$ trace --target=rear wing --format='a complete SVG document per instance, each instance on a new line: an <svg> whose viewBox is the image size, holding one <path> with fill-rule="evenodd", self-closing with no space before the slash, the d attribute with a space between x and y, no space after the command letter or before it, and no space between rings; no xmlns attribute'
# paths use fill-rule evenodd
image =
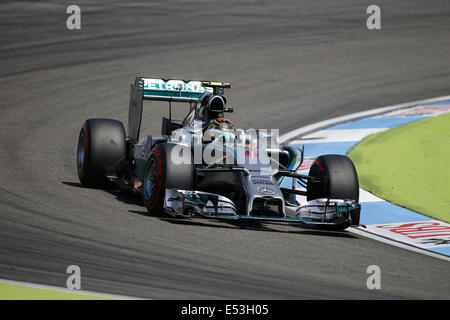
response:
<svg viewBox="0 0 450 320"><path fill-rule="evenodd" d="M160 79L154 79L142 78L143 84L143 99L146 100L169 101L186 102L196 102L205 91L213 92L212 87L203 87L201 81L166 80Z"/></svg>
<svg viewBox="0 0 450 320"><path fill-rule="evenodd" d="M217 94L223 94L223 89L231 87L229 83L210 81L189 80L191 81L140 77L137 77L134 84L131 84L128 126L128 136L129 140L138 141L142 117L143 100L161 101L165 101L169 102L169 111L171 114L171 102L177 102L196 103L205 91Z"/></svg>

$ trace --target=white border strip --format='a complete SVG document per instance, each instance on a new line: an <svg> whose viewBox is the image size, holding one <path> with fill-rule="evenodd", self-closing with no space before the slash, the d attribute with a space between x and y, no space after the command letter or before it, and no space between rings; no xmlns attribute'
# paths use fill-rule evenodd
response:
<svg viewBox="0 0 450 320"><path fill-rule="evenodd" d="M110 299L127 300L144 300L141 298L126 296L110 294L96 292L83 290L70 290L66 288L59 287L47 285L37 284L25 282L9 280L4 279L0 279L0 284L12 285L17 286L27 287L29 288L46 290L59 292L73 294L84 295L94 297Z"/></svg>
<svg viewBox="0 0 450 320"><path fill-rule="evenodd" d="M296 129L284 134L279 137L279 142L284 143L300 135L320 128L329 127L336 124L356 119L379 114L399 109L411 107L416 105L436 103L441 101L450 100L450 96L439 97L430 99L415 101L400 104L384 107L373 109L368 111L364 111L350 114L326 120L315 123Z"/></svg>
<svg viewBox="0 0 450 320"><path fill-rule="evenodd" d="M409 102L385 107L378 108L366 111L354 113L326 120L314 123L291 131L284 134L279 137L280 144L285 143L299 136L312 131L335 125L339 123L346 122L357 119L380 114L395 110L426 104L430 104L448 100L450 100L450 96L443 96L434 98ZM433 252L429 250L423 249L394 240L379 236L359 228L349 227L348 231L365 237L391 245L401 248L433 257L441 259L446 261L450 261L450 257L445 255Z"/></svg>

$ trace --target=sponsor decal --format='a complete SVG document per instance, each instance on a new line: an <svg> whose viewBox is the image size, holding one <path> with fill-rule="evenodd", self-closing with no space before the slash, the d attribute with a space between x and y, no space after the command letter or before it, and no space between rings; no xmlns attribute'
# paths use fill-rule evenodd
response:
<svg viewBox="0 0 450 320"><path fill-rule="evenodd" d="M379 117L401 116L434 116L449 112L450 112L450 102L447 104L418 106L413 108L397 110L381 116Z"/></svg>
<svg viewBox="0 0 450 320"><path fill-rule="evenodd" d="M262 187L258 187L257 190L258 193L263 194L270 195L275 194L275 190L269 187L264 186Z"/></svg>
<svg viewBox="0 0 450 320"><path fill-rule="evenodd" d="M146 90L167 91L178 91L182 92L203 93L204 91L208 91L212 92L212 88L207 87L203 87L200 81L192 81L186 82L182 80L170 80L166 81L162 79L151 79L143 78L144 84L143 88Z"/></svg>
<svg viewBox="0 0 450 320"><path fill-rule="evenodd" d="M431 244L435 246L438 245L449 245L450 247L450 236L446 238L448 239L440 238L433 238L427 239L421 242L424 244Z"/></svg>
<svg viewBox="0 0 450 320"><path fill-rule="evenodd" d="M367 226L368 230L374 233L391 238L395 240L423 248L432 248L450 246L450 224L437 220L428 220L430 221L409 222L385 224L371 225Z"/></svg>

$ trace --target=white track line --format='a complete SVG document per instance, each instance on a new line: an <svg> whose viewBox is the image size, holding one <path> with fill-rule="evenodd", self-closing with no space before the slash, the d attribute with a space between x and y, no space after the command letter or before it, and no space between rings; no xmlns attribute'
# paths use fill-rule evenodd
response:
<svg viewBox="0 0 450 320"><path fill-rule="evenodd" d="M355 141L359 142L364 138L370 135L390 129L388 128L364 128L362 129L340 129L334 130L330 129L324 130L320 130L310 134L305 135L301 140L293 140L289 142L292 144L306 144L313 143L336 142L344 142Z"/></svg>
<svg viewBox="0 0 450 320"><path fill-rule="evenodd" d="M291 131L284 134L279 137L280 144L288 142L306 133L314 133L320 129L332 126L343 122L380 114L400 109L407 108L417 105L429 104L443 101L450 100L450 96L443 96L441 97L415 101L383 107L361 112L354 113L326 120L314 123ZM367 231L362 228L349 227L347 231L372 239L401 248L426 255L441 259L446 261L450 261L450 257L424 249L423 249L394 240L379 236Z"/></svg>

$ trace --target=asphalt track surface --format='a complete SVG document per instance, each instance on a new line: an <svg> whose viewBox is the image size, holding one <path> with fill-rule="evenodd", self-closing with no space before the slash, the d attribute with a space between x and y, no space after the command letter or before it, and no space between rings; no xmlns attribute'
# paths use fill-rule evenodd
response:
<svg viewBox="0 0 450 320"><path fill-rule="evenodd" d="M448 262L384 244L349 233L307 230L292 226L242 225L199 220L189 221L149 217L137 199L126 194L82 188L77 181L75 155L78 132L85 118L110 117L127 122L129 86L136 75L229 81L233 84L227 98L236 111L230 117L239 128L279 128L282 133L317 121L377 107L449 94L450 72L450 4L447 0L427 2L420 0L396 1L376 1L382 7L382 30L370 31L365 28L367 1L108 1L78 1L82 11L82 30L68 31L65 24L67 3L4 1L0 4L0 189L0 278L65 287L67 265L80 265L82 274L82 289L148 298L179 299L241 298L296 299L450 299L450 279ZM145 132L158 133L165 104L146 107L143 126ZM368 290L366 267L377 264L381 270L381 290Z"/></svg>

